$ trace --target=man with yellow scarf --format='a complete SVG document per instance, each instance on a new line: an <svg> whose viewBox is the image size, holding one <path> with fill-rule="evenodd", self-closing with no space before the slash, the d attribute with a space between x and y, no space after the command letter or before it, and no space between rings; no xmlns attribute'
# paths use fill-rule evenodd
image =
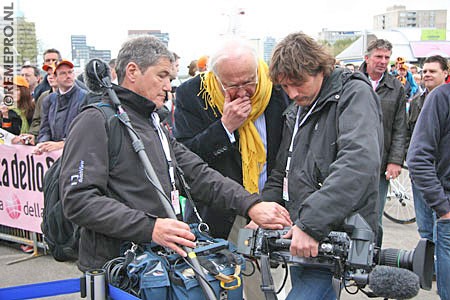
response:
<svg viewBox="0 0 450 300"><path fill-rule="evenodd" d="M275 88L270 79L266 63L259 59L254 48L244 41L235 39L226 41L210 59L210 71L202 73L187 81L177 88L177 98L175 116L174 136L204 160L213 168L243 185L251 193L259 193L274 165L281 139L282 125L282 113L289 104L289 100L281 88ZM210 227L210 234L215 237L227 238L233 226L233 233L229 240L236 242L237 230L245 225L246 221L236 216L236 211L221 209L206 205L197 208L203 219ZM186 208L186 221L199 222L190 214L192 208Z"/></svg>

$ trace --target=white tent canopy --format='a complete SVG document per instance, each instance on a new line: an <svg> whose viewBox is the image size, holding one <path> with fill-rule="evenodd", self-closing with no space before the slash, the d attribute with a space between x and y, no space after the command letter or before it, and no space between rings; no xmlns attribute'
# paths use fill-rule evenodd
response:
<svg viewBox="0 0 450 300"><path fill-rule="evenodd" d="M364 59L365 52L369 43L375 39L384 39L390 41L393 45L393 49L391 59L393 61L398 57L402 57L409 61L417 61L417 58L413 54L411 48L410 43L405 34L399 31L390 30L392 31L367 31L353 43L347 48L338 55L335 58L345 63L352 62L362 62Z"/></svg>

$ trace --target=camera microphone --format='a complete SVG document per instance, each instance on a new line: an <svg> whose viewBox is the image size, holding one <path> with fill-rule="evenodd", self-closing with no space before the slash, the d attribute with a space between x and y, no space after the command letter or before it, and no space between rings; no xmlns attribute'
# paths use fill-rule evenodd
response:
<svg viewBox="0 0 450 300"><path fill-rule="evenodd" d="M111 88L111 72L108 64L100 59L92 59L86 64L83 76L84 77L84 81L88 89L93 93L98 95L103 93L105 88Z"/></svg>
<svg viewBox="0 0 450 300"><path fill-rule="evenodd" d="M368 274L368 284L370 288L376 296L392 299L409 299L417 296L420 288L419 277L414 273L406 269L386 266L377 266Z"/></svg>
<svg viewBox="0 0 450 300"><path fill-rule="evenodd" d="M120 107L120 101L117 96L112 87L111 80L111 72L108 64L100 59L92 59L85 65L84 77L84 81L88 89L94 94L99 95L103 94L105 90L109 96L111 101L116 107ZM121 108L118 110L122 112Z"/></svg>

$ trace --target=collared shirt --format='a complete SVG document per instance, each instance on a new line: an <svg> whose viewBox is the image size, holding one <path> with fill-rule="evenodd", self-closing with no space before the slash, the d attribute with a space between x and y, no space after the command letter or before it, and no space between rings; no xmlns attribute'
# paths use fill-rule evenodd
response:
<svg viewBox="0 0 450 300"><path fill-rule="evenodd" d="M264 113L263 113L255 120L254 124L260 136L266 152L267 154L267 139L266 122ZM264 165L259 177L259 192L261 193L262 190L267 179L267 161ZM231 143L236 143L236 139L233 132L231 134L222 122L222 125L226 132L228 136Z"/></svg>

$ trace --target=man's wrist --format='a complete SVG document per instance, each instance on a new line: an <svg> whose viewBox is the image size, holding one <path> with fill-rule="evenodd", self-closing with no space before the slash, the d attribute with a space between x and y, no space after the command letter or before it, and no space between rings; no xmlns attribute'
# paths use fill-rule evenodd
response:
<svg viewBox="0 0 450 300"><path fill-rule="evenodd" d="M221 123L224 129L227 134L230 141L232 143L236 142L235 135L234 137L234 133L229 131L226 126L221 119Z"/></svg>

